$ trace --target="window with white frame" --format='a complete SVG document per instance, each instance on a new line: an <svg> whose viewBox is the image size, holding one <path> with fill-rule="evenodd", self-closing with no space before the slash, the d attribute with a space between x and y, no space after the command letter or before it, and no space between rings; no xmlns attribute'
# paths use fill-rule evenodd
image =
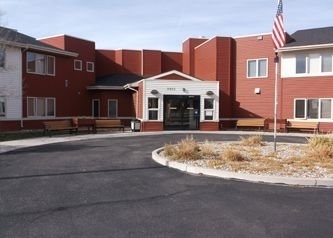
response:
<svg viewBox="0 0 333 238"><path fill-rule="evenodd" d="M307 71L307 66L306 55L302 54L300 54L296 56L296 74L300 74L308 72Z"/></svg>
<svg viewBox="0 0 333 238"><path fill-rule="evenodd" d="M294 117L298 119L305 119L306 117L306 111L305 107L306 103L306 99L295 99L294 104Z"/></svg>
<svg viewBox="0 0 333 238"><path fill-rule="evenodd" d="M0 47L0 68L5 68L6 58L6 49L4 47Z"/></svg>
<svg viewBox="0 0 333 238"><path fill-rule="evenodd" d="M82 60L79 60L75 59L74 62L74 70L81 71L82 71Z"/></svg>
<svg viewBox="0 0 333 238"><path fill-rule="evenodd" d="M214 99L210 98L205 98L204 101L204 120L213 120L214 118L214 101L215 103Z"/></svg>
<svg viewBox="0 0 333 238"><path fill-rule="evenodd" d="M267 67L268 61L267 59L249 59L251 60L247 60L247 78L260 78L267 77L268 75L267 71L268 65Z"/></svg>
<svg viewBox="0 0 333 238"><path fill-rule="evenodd" d="M108 100L108 117L112 118L116 118L118 115L118 100L113 99L109 99L111 100Z"/></svg>
<svg viewBox="0 0 333 238"><path fill-rule="evenodd" d="M30 117L54 117L55 115L55 98L34 97L28 97L27 100L27 116Z"/></svg>
<svg viewBox="0 0 333 238"><path fill-rule="evenodd" d="M319 114L321 119L331 119L332 117L332 99L320 99L320 109Z"/></svg>
<svg viewBox="0 0 333 238"><path fill-rule="evenodd" d="M333 55L329 53L324 53L323 55L322 53L321 60L321 72L325 73L328 72L333 72L332 67L333 69L333 59L332 61Z"/></svg>
<svg viewBox="0 0 333 238"><path fill-rule="evenodd" d="M307 102L307 119L318 119L319 113L319 100L317 99L308 99Z"/></svg>
<svg viewBox="0 0 333 238"><path fill-rule="evenodd" d="M49 75L54 76L55 74L55 58L56 57L47 55L31 52L27 52L27 72L30 73Z"/></svg>
<svg viewBox="0 0 333 238"><path fill-rule="evenodd" d="M6 98L4 96L0 96L0 117L5 117L6 115Z"/></svg>
<svg viewBox="0 0 333 238"><path fill-rule="evenodd" d="M295 99L294 102L294 118L297 119L332 119L332 101L333 99L329 98L317 98L319 99L313 98L315 99Z"/></svg>
<svg viewBox="0 0 333 238"><path fill-rule="evenodd" d="M154 98L150 97L149 99L148 97L148 120L158 120L158 114L159 104L159 100L158 98Z"/></svg>
<svg viewBox="0 0 333 238"><path fill-rule="evenodd" d="M325 52L323 53L312 53L306 54L304 53L296 54L295 58L296 60L295 70L296 74L301 74L318 75L322 74L333 73L333 53L331 52Z"/></svg>
<svg viewBox="0 0 333 238"><path fill-rule="evenodd" d="M87 72L94 72L94 62L87 62L86 65Z"/></svg>

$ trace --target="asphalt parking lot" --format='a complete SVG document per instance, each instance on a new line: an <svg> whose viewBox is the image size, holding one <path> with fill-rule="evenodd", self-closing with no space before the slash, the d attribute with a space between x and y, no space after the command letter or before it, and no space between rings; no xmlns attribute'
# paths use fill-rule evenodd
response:
<svg viewBox="0 0 333 238"><path fill-rule="evenodd" d="M151 152L167 143L175 142L187 135L184 134L165 134L140 136L101 138L42 145L20 149L0 154L0 237L131 237L275 237L333 237L333 189L281 186L251 183L201 176L194 176L160 166L151 159ZM237 140L239 135L217 134L195 134L194 137L200 140ZM279 137L280 141L295 142L303 142L305 138L295 137ZM272 136L266 136L265 140L272 140Z"/></svg>

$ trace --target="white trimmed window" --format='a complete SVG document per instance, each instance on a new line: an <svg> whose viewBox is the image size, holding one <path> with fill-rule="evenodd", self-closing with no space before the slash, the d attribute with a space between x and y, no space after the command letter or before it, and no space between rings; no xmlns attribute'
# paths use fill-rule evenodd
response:
<svg viewBox="0 0 333 238"><path fill-rule="evenodd" d="M321 98L317 99L315 98L313 99L295 99L294 102L294 118L297 119L332 119L332 105L333 105L332 101L333 99L329 98Z"/></svg>
<svg viewBox="0 0 333 238"><path fill-rule="evenodd" d="M210 98L205 98L204 101L204 120L213 120L214 118L214 113L215 105L214 107L215 102L214 99Z"/></svg>
<svg viewBox="0 0 333 238"><path fill-rule="evenodd" d="M2 47L0 47L0 68L5 68L6 60L6 49Z"/></svg>
<svg viewBox="0 0 333 238"><path fill-rule="evenodd" d="M323 74L332 73L333 71L333 53L331 52L325 52L323 53L316 53L306 54L304 53L296 54L295 59L296 57L296 71L295 69L296 74L315 75L319 75Z"/></svg>
<svg viewBox="0 0 333 238"><path fill-rule="evenodd" d="M302 74L307 72L308 71L307 68L308 67L307 64L307 60L306 55L302 54L300 54L296 56L296 74Z"/></svg>
<svg viewBox="0 0 333 238"><path fill-rule="evenodd" d="M148 120L158 120L159 101L159 99L158 98L154 98L150 97L149 99L148 97Z"/></svg>
<svg viewBox="0 0 333 238"><path fill-rule="evenodd" d="M5 117L6 115L6 100L4 96L0 96L0 117Z"/></svg>
<svg viewBox="0 0 333 238"><path fill-rule="evenodd" d="M333 54L328 53L324 53L323 55L322 53L321 60L321 72L325 73L328 72L333 72Z"/></svg>
<svg viewBox="0 0 333 238"><path fill-rule="evenodd" d="M268 76L267 70L268 66L268 59L249 59L251 60L247 60L247 78L263 78Z"/></svg>
<svg viewBox="0 0 333 238"><path fill-rule="evenodd" d="M87 62L86 65L87 72L94 72L94 62Z"/></svg>
<svg viewBox="0 0 333 238"><path fill-rule="evenodd" d="M30 117L55 117L55 98L34 97L33 97L28 97L27 100L27 116Z"/></svg>
<svg viewBox="0 0 333 238"><path fill-rule="evenodd" d="M74 59L74 70L78 71L82 71L82 60L80 60Z"/></svg>
<svg viewBox="0 0 333 238"><path fill-rule="evenodd" d="M118 116L118 100L114 99L110 99L109 101L108 99L108 117L113 118L119 117Z"/></svg>
<svg viewBox="0 0 333 238"><path fill-rule="evenodd" d="M32 52L27 52L27 72L30 73L55 76L55 57L53 56L45 55Z"/></svg>

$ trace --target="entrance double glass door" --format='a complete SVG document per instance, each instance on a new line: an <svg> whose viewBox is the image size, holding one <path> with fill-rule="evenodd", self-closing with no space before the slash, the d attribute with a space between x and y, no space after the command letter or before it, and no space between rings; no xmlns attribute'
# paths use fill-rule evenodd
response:
<svg viewBox="0 0 333 238"><path fill-rule="evenodd" d="M200 96L186 96L164 95L164 130L198 130L200 123Z"/></svg>

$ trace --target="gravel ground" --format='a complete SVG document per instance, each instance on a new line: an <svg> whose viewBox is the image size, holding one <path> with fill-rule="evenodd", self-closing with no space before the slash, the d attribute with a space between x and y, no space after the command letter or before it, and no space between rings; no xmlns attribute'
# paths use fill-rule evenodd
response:
<svg viewBox="0 0 333 238"><path fill-rule="evenodd" d="M319 161L313 162L313 160L305 158L306 145L298 144L278 143L276 153L274 151L274 143L265 143L261 146L245 146L240 143L234 142L215 143L209 142L207 143L203 143L201 148L205 147L207 151L214 151L214 155L210 154L206 156L201 156L200 159L194 160L177 160L180 162L195 166L219 169L228 171L251 174L263 175L280 176L304 178L333 178L333 161ZM240 161L228 160L221 158L221 154L226 150L231 148L235 151L239 151L244 159Z"/></svg>

